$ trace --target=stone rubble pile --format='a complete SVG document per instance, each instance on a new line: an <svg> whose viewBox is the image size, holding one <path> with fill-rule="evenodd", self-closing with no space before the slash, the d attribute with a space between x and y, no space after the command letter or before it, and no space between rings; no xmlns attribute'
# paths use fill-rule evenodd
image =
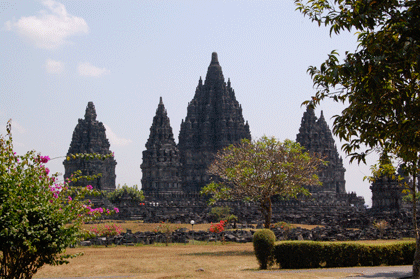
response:
<svg viewBox="0 0 420 279"><path fill-rule="evenodd" d="M348 229L337 226L326 226L324 227L316 227L311 230L299 227L291 229L287 232L281 228L272 228L277 240L301 240L324 241L335 241L393 239L414 238L414 233L408 228L403 229L390 227L384 230L382 237L379 229L372 226L361 229ZM224 231L221 235L207 231L199 230L189 230L185 228L179 229L171 234L168 240L169 243L188 243L193 241L210 242L221 241L223 240L229 242L244 243L251 242L256 228L252 226L248 226L244 225L245 229L232 229ZM98 245L131 245L140 244L147 245L166 242L166 235L162 233L150 232L138 232L134 233L128 231L117 236L105 237L97 237L83 241L79 244L83 246ZM260 224L257 228L261 228Z"/></svg>

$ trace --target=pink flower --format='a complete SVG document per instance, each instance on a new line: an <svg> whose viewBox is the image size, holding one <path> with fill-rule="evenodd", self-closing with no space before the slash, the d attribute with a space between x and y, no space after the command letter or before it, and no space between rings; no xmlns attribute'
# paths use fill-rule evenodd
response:
<svg viewBox="0 0 420 279"><path fill-rule="evenodd" d="M93 189L92 185L88 185L85 187L89 190L92 190Z"/></svg>
<svg viewBox="0 0 420 279"><path fill-rule="evenodd" d="M115 213L119 213L119 209L115 207L114 209Z"/></svg>
<svg viewBox="0 0 420 279"><path fill-rule="evenodd" d="M40 156L40 158L39 159L41 163L46 163L50 160L49 156Z"/></svg>
<svg viewBox="0 0 420 279"><path fill-rule="evenodd" d="M47 167L45 170L46 175L48 175L50 171Z"/></svg>
<svg viewBox="0 0 420 279"><path fill-rule="evenodd" d="M70 196L68 196L68 200L71 201L72 201L72 197Z"/></svg>

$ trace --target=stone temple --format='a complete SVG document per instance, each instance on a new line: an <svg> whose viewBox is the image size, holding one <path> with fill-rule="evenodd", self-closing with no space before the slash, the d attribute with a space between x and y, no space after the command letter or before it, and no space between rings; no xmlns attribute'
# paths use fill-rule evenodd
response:
<svg viewBox="0 0 420 279"><path fill-rule="evenodd" d="M244 121L241 106L236 99L234 91L229 78L226 85L221 67L219 63L217 53L213 52L211 62L208 68L206 78L203 85L201 77L197 86L194 97L188 105L186 118L182 121L180 130L178 147L181 155L183 188L186 191L200 191L202 187L210 182L208 175L206 173L208 166L212 163L214 156L219 150L232 144L240 142L243 139L251 139L249 127L248 123Z"/></svg>
<svg viewBox="0 0 420 279"><path fill-rule="evenodd" d="M204 83L200 77L193 99L188 104L186 119L181 122L178 146L175 142L169 119L161 97L150 131L150 135L143 153L142 174L142 189L147 197L160 198L181 198L186 195L193 198L192 194L197 194L201 188L210 182L206 171L218 150L238 142L242 139L251 139L250 129L242 114L242 109L236 98L229 79L226 84L218 58L217 53L213 53ZM331 131L326 122L322 111L319 120L312 109L307 109L302 118L297 140L307 151L319 154L324 160L328 161L328 166L323 166L318 175L323 185L319 186L306 185L315 198L323 198L329 200L344 200L354 203L364 203L353 194L346 194L343 161L339 155Z"/></svg>
<svg viewBox="0 0 420 279"><path fill-rule="evenodd" d="M93 102L89 102L87 106L84 119L79 119L74 131L67 155L82 153L94 153L106 155L112 153L110 150L110 145L105 133L105 128L102 122L98 122L96 119L97 115ZM96 190L105 190L110 191L115 190L115 178L116 180L115 169L116 163L115 159L112 157L104 160L94 159L93 160L77 159L66 160L63 162L65 169L64 179L68 179L75 171L80 170L83 175L89 175L102 174L102 176L90 181L85 180L76 182L78 186L92 185Z"/></svg>
<svg viewBox="0 0 420 279"><path fill-rule="evenodd" d="M241 106L236 99L234 91L231 86L230 79L226 84L217 54L214 51L204 83L200 77L193 100L188 104L186 119L182 121L179 136L179 144L175 145L172 129L161 97L150 131L150 135L146 145L146 149L143 153L143 162L141 166L143 176L142 181L142 188L146 196L159 197L171 197L183 194L197 194L203 186L209 183L209 178L206 171L218 150L244 139L251 139L248 123L244 121Z"/></svg>
<svg viewBox="0 0 420 279"><path fill-rule="evenodd" d="M346 193L345 188L345 178L344 180L345 169L343 166L343 160L339 155L331 131L326 123L322 110L319 120L315 115L314 110L308 108L304 114L301 121L301 126L297 135L296 141L302 146L305 147L305 150L311 153L315 153L329 163L325 166L322 166L318 174L319 178L322 183L322 186L307 186L312 193L322 192L327 193Z"/></svg>
<svg viewBox="0 0 420 279"><path fill-rule="evenodd" d="M141 180L143 192L148 194L148 196L156 198L168 196L176 196L182 194L182 188L180 154L176 144L175 144L173 133L167 113L161 98L155 115L153 119L153 123L150 129L150 135L146 145L146 149L143 153L143 162L141 165L143 175Z"/></svg>

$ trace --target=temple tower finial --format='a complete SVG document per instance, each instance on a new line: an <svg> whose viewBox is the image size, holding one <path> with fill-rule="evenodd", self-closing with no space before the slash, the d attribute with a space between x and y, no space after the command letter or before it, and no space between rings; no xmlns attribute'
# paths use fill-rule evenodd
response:
<svg viewBox="0 0 420 279"><path fill-rule="evenodd" d="M85 120L90 121L96 121L97 113L96 115L96 110L94 105L93 102L89 101L87 107L86 106L85 116Z"/></svg>
<svg viewBox="0 0 420 279"><path fill-rule="evenodd" d="M211 64L219 64L217 52L213 52L212 55Z"/></svg>

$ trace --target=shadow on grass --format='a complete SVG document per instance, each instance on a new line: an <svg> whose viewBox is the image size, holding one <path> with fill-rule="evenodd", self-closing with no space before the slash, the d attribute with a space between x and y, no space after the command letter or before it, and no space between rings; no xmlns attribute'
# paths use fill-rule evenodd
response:
<svg viewBox="0 0 420 279"><path fill-rule="evenodd" d="M181 255L192 256L255 256L254 251L222 251L218 252L207 252L191 253L183 254Z"/></svg>

